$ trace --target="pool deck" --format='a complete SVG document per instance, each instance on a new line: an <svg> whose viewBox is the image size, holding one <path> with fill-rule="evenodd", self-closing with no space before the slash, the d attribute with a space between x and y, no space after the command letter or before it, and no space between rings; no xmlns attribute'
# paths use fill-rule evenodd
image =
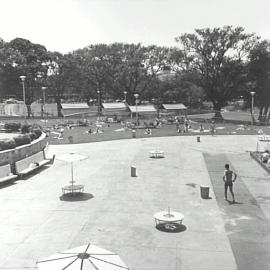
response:
<svg viewBox="0 0 270 270"><path fill-rule="evenodd" d="M18 181L12 185L0 187L0 269L36 269L36 261L59 251L90 243L117 252L132 270L238 270L269 269L270 261L270 176L250 156L248 152L256 149L257 136L223 136L201 136L201 142L197 142L196 136L188 136L134 139L83 144L50 146L50 154L56 154L55 164L24 180ZM83 184L85 193L81 196L63 197L61 187L69 183L71 176L70 165L57 159L57 155L71 152L78 153L89 158L74 163L74 177L77 184ZM154 214L167 208L184 214L183 226L176 232L163 231L155 226ZM236 205L224 200L222 176L225 163L229 163L239 176L235 185ZM149 151L157 149L164 150L165 158L155 159L149 158ZM201 199L200 194L200 185L210 186L210 199ZM130 177L130 166L135 166L137 170L137 177Z"/></svg>

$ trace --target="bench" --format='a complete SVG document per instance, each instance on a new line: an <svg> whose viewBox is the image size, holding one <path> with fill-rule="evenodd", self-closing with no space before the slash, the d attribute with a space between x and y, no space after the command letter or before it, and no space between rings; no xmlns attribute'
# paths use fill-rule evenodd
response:
<svg viewBox="0 0 270 270"><path fill-rule="evenodd" d="M19 176L22 177L33 172L50 163L51 163L51 159L46 159L43 151L41 151L37 153L26 158L16 162L16 171Z"/></svg>
<svg viewBox="0 0 270 270"><path fill-rule="evenodd" d="M149 157L152 158L164 158L165 156L164 155L164 151L158 150L154 150L149 152Z"/></svg>
<svg viewBox="0 0 270 270"><path fill-rule="evenodd" d="M11 170L10 164L5 165L1 166L0 167L0 183L5 182L6 182L16 179L18 176L12 173Z"/></svg>
<svg viewBox="0 0 270 270"><path fill-rule="evenodd" d="M264 141L269 142L270 140L270 135L259 135L258 138L259 141Z"/></svg>
<svg viewBox="0 0 270 270"><path fill-rule="evenodd" d="M79 185L73 184L75 185L67 185L62 187L62 190L63 194L69 193L73 193L72 194L77 192L80 193L84 192L84 185Z"/></svg>

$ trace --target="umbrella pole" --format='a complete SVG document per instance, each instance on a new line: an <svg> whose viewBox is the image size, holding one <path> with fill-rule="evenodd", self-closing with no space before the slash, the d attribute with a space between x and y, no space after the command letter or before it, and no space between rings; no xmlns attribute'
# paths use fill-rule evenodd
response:
<svg viewBox="0 0 270 270"><path fill-rule="evenodd" d="M72 190L72 194L73 192L73 185L74 181L73 170L73 162L71 162L71 176Z"/></svg>

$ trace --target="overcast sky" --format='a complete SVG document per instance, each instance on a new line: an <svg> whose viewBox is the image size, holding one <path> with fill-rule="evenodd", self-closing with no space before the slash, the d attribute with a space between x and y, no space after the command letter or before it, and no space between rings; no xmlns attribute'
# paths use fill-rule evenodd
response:
<svg viewBox="0 0 270 270"><path fill-rule="evenodd" d="M48 50L65 53L91 44L120 42L135 43L141 42L146 45L153 44L167 46L176 46L174 38L186 32L192 33L195 28L218 27L225 25L243 26L247 32L254 32L265 39L270 39L270 0L264 0L148 0L0 0L0 37L6 41L19 37L27 39L34 43L45 45Z"/></svg>

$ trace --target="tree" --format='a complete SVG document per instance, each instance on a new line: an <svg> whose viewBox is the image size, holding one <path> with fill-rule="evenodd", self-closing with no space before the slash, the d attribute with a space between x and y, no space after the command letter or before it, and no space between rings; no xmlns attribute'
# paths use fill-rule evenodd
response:
<svg viewBox="0 0 270 270"><path fill-rule="evenodd" d="M83 70L82 75L83 77L87 78L88 94L97 97L97 91L99 91L104 99L118 99L124 96L123 92L127 92L127 101L132 104L135 102L134 95L136 92L142 97L146 97L152 85L155 81L159 72L166 66L172 66L172 61L175 61L171 52L173 50L164 47L150 46L145 47L140 44L132 44L115 43L108 45L104 44L92 45L80 50L75 51L73 55L77 58L80 66L78 69Z"/></svg>
<svg viewBox="0 0 270 270"><path fill-rule="evenodd" d="M225 26L222 28L215 28L195 29L195 34L184 34L176 38L176 41L180 43L184 53L190 61L189 68L190 71L197 74L196 84L204 89L207 97L213 104L215 112L215 118L222 118L221 112L221 108L225 106L232 97L235 91L244 83L245 73L245 67L244 63L247 59L248 54L258 39L254 34L248 34L244 33L244 29L240 27Z"/></svg>
<svg viewBox="0 0 270 270"><path fill-rule="evenodd" d="M24 74L26 77L25 83L26 89L25 93L26 97L25 103L27 107L28 117L30 117L31 113L31 104L35 99L37 91L40 91L38 83L37 76L39 73L43 72L44 68L42 64L47 60L47 51L45 47L39 44L32 43L28 40L20 38L16 38L11 41L5 45L8 60L4 66L4 70L5 78L4 84L5 90L9 92L17 95L22 96L21 92L21 88L19 76Z"/></svg>
<svg viewBox="0 0 270 270"><path fill-rule="evenodd" d="M251 52L249 57L248 72L248 85L252 91L256 91L255 103L259 108L259 112L258 121L268 121L267 116L269 116L269 112L270 96L269 94L270 90L270 42L265 40L259 43L255 46Z"/></svg>
<svg viewBox="0 0 270 270"><path fill-rule="evenodd" d="M64 97L64 93L76 93L76 86L80 84L77 78L77 70L76 64L74 61L74 57L70 54L63 55L57 52L49 52L49 59L46 63L47 69L46 83L48 88L48 94L52 95L57 105L58 116L61 117L63 116L61 111L62 109L61 101Z"/></svg>

